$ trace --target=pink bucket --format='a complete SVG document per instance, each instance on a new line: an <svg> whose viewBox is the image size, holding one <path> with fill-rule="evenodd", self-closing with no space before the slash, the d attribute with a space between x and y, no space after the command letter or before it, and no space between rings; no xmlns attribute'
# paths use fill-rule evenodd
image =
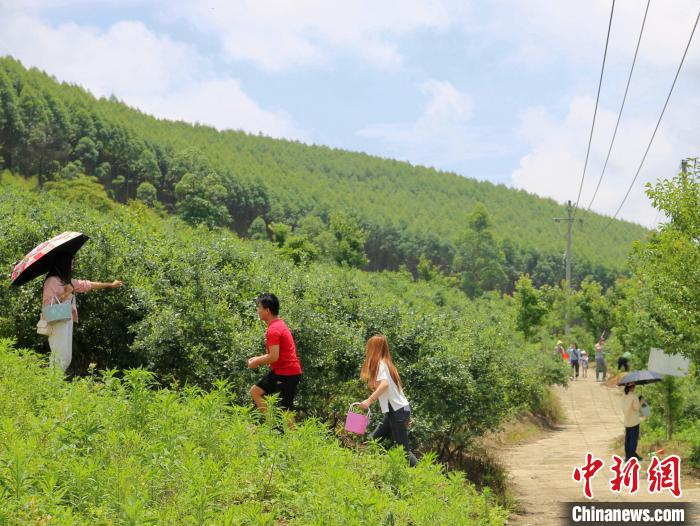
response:
<svg viewBox="0 0 700 526"><path fill-rule="evenodd" d="M355 433L360 435L364 435L368 426L370 413L369 408L366 416L360 413L356 413L352 411L353 406L360 405L358 403L351 404L346 418L345 429L350 432Z"/></svg>

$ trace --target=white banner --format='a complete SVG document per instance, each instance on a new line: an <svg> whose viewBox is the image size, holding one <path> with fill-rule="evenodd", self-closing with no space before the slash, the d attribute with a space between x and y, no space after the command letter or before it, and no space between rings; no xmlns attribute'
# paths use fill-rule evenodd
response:
<svg viewBox="0 0 700 526"><path fill-rule="evenodd" d="M690 360L679 354L667 354L661 349L651 348L648 363L648 370L664 375L679 377L687 376Z"/></svg>

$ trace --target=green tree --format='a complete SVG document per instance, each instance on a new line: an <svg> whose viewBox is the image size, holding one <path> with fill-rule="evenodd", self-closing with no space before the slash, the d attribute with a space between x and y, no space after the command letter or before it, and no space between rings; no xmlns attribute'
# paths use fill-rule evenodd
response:
<svg viewBox="0 0 700 526"><path fill-rule="evenodd" d="M574 297L573 302L592 337L596 339L605 331L609 331L612 324L612 316L611 299L610 294L604 294L601 285L590 277L584 280L579 291Z"/></svg>
<svg viewBox="0 0 700 526"><path fill-rule="evenodd" d="M366 266L368 262L364 250L365 243L367 239L367 235L356 219L351 216L342 214L333 214L330 219L330 229L335 241L332 249L332 256L336 263L353 267L362 268Z"/></svg>
<svg viewBox="0 0 700 526"><path fill-rule="evenodd" d="M680 352L700 362L700 164L694 159L687 162L687 170L670 179L647 185L647 192L655 207L664 212L670 220L657 232L651 233L645 243L636 245L631 260L633 275L621 308L638 323L633 327L627 321L627 330L646 333L652 345L666 349L671 352Z"/></svg>
<svg viewBox="0 0 700 526"><path fill-rule="evenodd" d="M260 215L254 219L249 228L249 237L254 240L268 240L269 238L268 230L264 219Z"/></svg>
<svg viewBox="0 0 700 526"><path fill-rule="evenodd" d="M136 198L144 203L150 207L154 207L157 201L157 191L155 186L149 182L145 181L140 184L137 189L136 194Z"/></svg>
<svg viewBox="0 0 700 526"><path fill-rule="evenodd" d="M317 259L319 252L318 248L307 236L302 235L293 234L286 238L282 251L283 254L291 259L297 264L303 264Z"/></svg>
<svg viewBox="0 0 700 526"><path fill-rule="evenodd" d="M14 160L16 149L21 141L23 130L19 101L17 94L8 75L0 67L0 154L4 159L5 164L12 169Z"/></svg>
<svg viewBox="0 0 700 526"><path fill-rule="evenodd" d="M26 173L39 176L39 184L42 185L44 180L44 170L47 164L47 150L51 140L50 130L51 116L49 108L41 93L26 84L20 93L19 104L22 121L25 127L22 143L22 151L20 165Z"/></svg>
<svg viewBox="0 0 700 526"><path fill-rule="evenodd" d="M292 227L286 224L282 223L270 223L269 228L270 232L272 241L279 247L283 247L287 239L291 236L292 232Z"/></svg>
<svg viewBox="0 0 700 526"><path fill-rule="evenodd" d="M522 275L518 281L515 288L514 298L517 306L516 323L516 327L529 339L533 337L536 333L548 311L546 304L541 300L539 291L533 286L532 281L528 275Z"/></svg>
<svg viewBox="0 0 700 526"><path fill-rule="evenodd" d="M462 275L461 288L471 297L477 297L487 291L502 290L506 285L507 277L504 271L505 258L504 254L492 233L492 224L487 209L482 203L475 207L469 219L469 227L459 238L457 244L457 253L455 267Z"/></svg>
<svg viewBox="0 0 700 526"><path fill-rule="evenodd" d="M99 154L97 146L91 138L87 137L81 137L81 138L73 149L73 154L76 159L80 161L85 168L86 172L91 175L94 174L96 164Z"/></svg>
<svg viewBox="0 0 700 526"><path fill-rule="evenodd" d="M196 174L187 172L175 187L175 194L177 198L177 211L184 220L191 224L197 224L204 223L211 227L224 225L231 221L225 203L227 191L213 173L202 177Z"/></svg>
<svg viewBox="0 0 700 526"><path fill-rule="evenodd" d="M49 194L60 198L65 205L80 204L103 212L107 212L113 209L114 205L113 201L107 196L103 186L99 183L95 177L80 175L73 178L46 182L42 189Z"/></svg>

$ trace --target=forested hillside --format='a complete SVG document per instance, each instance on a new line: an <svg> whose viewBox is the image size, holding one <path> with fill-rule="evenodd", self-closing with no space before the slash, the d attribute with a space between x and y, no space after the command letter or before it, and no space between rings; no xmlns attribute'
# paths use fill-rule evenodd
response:
<svg viewBox="0 0 700 526"><path fill-rule="evenodd" d="M83 174L97 179L113 199L122 202L138 198L154 208L176 213L191 224L227 226L244 236L269 237L307 259L325 259L374 270L406 268L415 273L432 269L453 276L468 294L475 296L486 290L511 291L520 274L529 273L537 286L561 280L564 242L552 217L566 215L562 205L527 193L427 168L361 154L230 131L219 132L209 127L155 119L112 99L97 99L79 87L60 83L36 70L28 70L12 58L0 58L0 164L25 177L36 176L41 187L48 182L81 186ZM574 283L578 283L588 274L607 286L622 271L631 241L644 237L643 228L617 220L600 236L607 218L579 211L583 224L577 228L574 256Z"/></svg>

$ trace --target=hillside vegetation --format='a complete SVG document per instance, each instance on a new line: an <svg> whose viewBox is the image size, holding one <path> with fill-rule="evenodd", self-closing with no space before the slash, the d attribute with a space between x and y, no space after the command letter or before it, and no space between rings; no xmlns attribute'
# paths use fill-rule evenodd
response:
<svg viewBox="0 0 700 526"><path fill-rule="evenodd" d="M174 216L161 217L137 201L129 206L113 205L96 182L81 188L72 205L69 193L58 196L47 185L39 191L22 179L5 173L0 183L0 267L8 270L0 276L0 336L16 339L20 346L47 352L45 340L34 332L41 306L41 279L16 289L8 287L9 268L37 244L64 230L78 230L91 237L75 258L75 277L97 280L123 279L126 285L118 290L79 295L80 322L75 333L71 373L84 374L94 362L98 369L143 367L155 373L162 384L197 385L208 388L223 378L229 380L238 403L249 403L247 391L260 373L247 369L247 357L264 353L264 326L257 318L254 297L273 290L281 299L281 313L295 336L305 374L297 401L303 414L316 416L334 426L343 419L349 403L366 398L367 390L358 379L367 338L379 332L387 335L417 418L413 434L421 449L437 451L442 460L454 460L473 439L496 427L517 411L539 405L549 384L566 378L558 362L538 345L528 345L516 327L516 306L512 298L489 294L475 301L439 280L417 281L407 272L370 273L351 268L316 262L297 264L289 254L270 243L241 240L226 229L193 228Z"/></svg>
<svg viewBox="0 0 700 526"><path fill-rule="evenodd" d="M0 154L6 167L25 176L36 176L41 187L48 181L74 181L81 173L96 178L112 198L122 203L137 198L154 207L177 213L191 224L225 225L246 236L268 237L287 229L297 235L288 241L311 259L326 259L375 270L407 268L416 274L422 257L444 273L467 278L463 288L473 296L485 290L511 291L519 276L528 272L537 286L557 283L563 278L561 259L564 242L552 218L566 216L562 205L524 192L400 162L319 146L312 146L233 131L219 132L210 127L160 120L143 114L113 99L97 99L79 87L60 83L36 70L27 70L12 58L0 58ZM599 233L608 219L581 211L578 216L585 221L576 232L573 276L576 284L589 274L608 287L623 270L630 242L645 235L641 227L616 220L601 237ZM477 259L486 253L484 266L500 269L475 287L469 281L482 270L463 263L475 257L470 230L476 205L482 204L492 222L485 248L478 244ZM361 245L361 257L346 257L345 243ZM343 237L347 232L356 233L362 231L347 242ZM286 235L277 240L284 245Z"/></svg>
<svg viewBox="0 0 700 526"><path fill-rule="evenodd" d="M357 453L340 446L319 423L309 419L282 434L275 411L260 425L256 414L245 408L231 405L231 385L221 381L207 394L195 388L152 390L153 375L143 370L128 371L121 380L109 372L70 383L49 372L34 354L14 351L7 340L0 344L0 525L45 524L75 526L166 524L179 525L316 525L329 524L360 525L497 525L505 523L505 512L490 501L488 494L480 495L456 472L445 475L432 457L424 458L415 469L409 468L399 448L386 455L373 448Z"/></svg>

